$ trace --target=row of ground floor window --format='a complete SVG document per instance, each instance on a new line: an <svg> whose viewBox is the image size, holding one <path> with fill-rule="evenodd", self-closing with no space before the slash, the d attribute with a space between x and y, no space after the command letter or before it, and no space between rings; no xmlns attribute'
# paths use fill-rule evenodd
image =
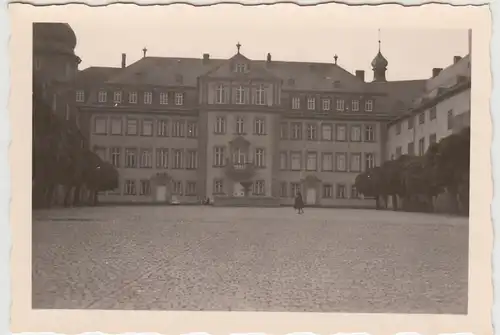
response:
<svg viewBox="0 0 500 335"><path fill-rule="evenodd" d="M106 195L143 196L152 196L152 185L150 179L124 179L121 187L114 190L106 192ZM341 199L359 199L360 197L356 189L355 185L342 183L322 183L321 188L321 192L322 198L330 199L334 198ZM181 196L198 196L197 181L184 181L174 180L169 184L170 194ZM282 181L279 185L279 197L285 198L288 197L295 197L298 193L304 191L303 186L301 182L292 182ZM266 185L265 180L254 180L250 189L250 195L261 196L266 195ZM224 179L213 179L213 190L212 195L230 195L226 190Z"/></svg>

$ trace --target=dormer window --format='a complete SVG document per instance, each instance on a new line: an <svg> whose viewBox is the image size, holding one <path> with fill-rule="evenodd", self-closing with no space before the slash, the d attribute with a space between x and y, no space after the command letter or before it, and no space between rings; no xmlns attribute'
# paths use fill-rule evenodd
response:
<svg viewBox="0 0 500 335"><path fill-rule="evenodd" d="M246 72L247 68L246 64L242 63L237 63L235 69L235 71L239 73L243 73Z"/></svg>

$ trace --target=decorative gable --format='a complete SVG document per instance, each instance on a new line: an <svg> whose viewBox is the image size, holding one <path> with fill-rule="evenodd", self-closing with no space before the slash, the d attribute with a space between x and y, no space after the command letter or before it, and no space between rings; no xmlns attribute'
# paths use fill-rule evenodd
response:
<svg viewBox="0 0 500 335"><path fill-rule="evenodd" d="M236 55L207 72L200 77L219 79L233 79L256 80L280 80L275 75L265 69L262 65L252 61L238 52Z"/></svg>

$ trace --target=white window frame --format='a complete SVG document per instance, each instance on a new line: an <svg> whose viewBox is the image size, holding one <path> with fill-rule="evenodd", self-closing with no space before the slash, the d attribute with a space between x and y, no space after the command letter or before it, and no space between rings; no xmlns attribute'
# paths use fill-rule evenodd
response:
<svg viewBox="0 0 500 335"><path fill-rule="evenodd" d="M237 116L236 119L236 134L240 134L238 135L244 134L244 117L240 116Z"/></svg>
<svg viewBox="0 0 500 335"><path fill-rule="evenodd" d="M85 100L85 91L83 90L77 90L76 92L75 101L78 102L84 102Z"/></svg>
<svg viewBox="0 0 500 335"><path fill-rule="evenodd" d="M265 105L266 103L265 95L266 91L264 85L259 85L256 91L256 104L259 105Z"/></svg>
<svg viewBox="0 0 500 335"><path fill-rule="evenodd" d="M157 122L157 136L162 137L168 137L169 135L169 120L167 119L159 119Z"/></svg>
<svg viewBox="0 0 500 335"><path fill-rule="evenodd" d="M309 151L310 152L306 152L306 170L309 171L317 171L317 160L318 156L317 152L313 152Z"/></svg>
<svg viewBox="0 0 500 335"><path fill-rule="evenodd" d="M226 132L226 117L224 116L217 116L215 122L215 126L214 133L217 134L225 134Z"/></svg>
<svg viewBox="0 0 500 335"><path fill-rule="evenodd" d="M125 148L125 168L136 168L137 166L137 149L135 148Z"/></svg>
<svg viewBox="0 0 500 335"><path fill-rule="evenodd" d="M361 142L362 140L362 127L358 125L352 125L351 127L350 134L350 138L351 142Z"/></svg>
<svg viewBox="0 0 500 335"><path fill-rule="evenodd" d="M192 138L196 138L198 135L198 125L197 121L188 121L187 124L187 137Z"/></svg>
<svg viewBox="0 0 500 335"><path fill-rule="evenodd" d="M122 91L114 91L113 98L113 102L116 103L121 103L122 101Z"/></svg>
<svg viewBox="0 0 500 335"><path fill-rule="evenodd" d="M218 104L224 104L226 103L225 98L225 86L222 84L218 85L217 86L215 92L215 103Z"/></svg>
<svg viewBox="0 0 500 335"><path fill-rule="evenodd" d="M300 152L291 152L290 155L290 170L293 171L300 171L302 168L302 153ZM294 164L294 163L296 164L295 166ZM297 164L299 165L297 166L296 166Z"/></svg>
<svg viewBox="0 0 500 335"><path fill-rule="evenodd" d="M364 142L375 142L375 126L371 125L364 125L364 137L363 135Z"/></svg>
<svg viewBox="0 0 500 335"><path fill-rule="evenodd" d="M331 110L330 109L331 107L331 103L330 99L328 99L324 98L326 99L322 99L322 110L325 111Z"/></svg>
<svg viewBox="0 0 500 335"><path fill-rule="evenodd" d="M292 109L296 109L294 110L300 109L300 97L293 97L292 100Z"/></svg>
<svg viewBox="0 0 500 335"><path fill-rule="evenodd" d="M187 160L186 169L197 169L198 167L198 154L197 150L191 149L190 148L187 152Z"/></svg>
<svg viewBox="0 0 500 335"><path fill-rule="evenodd" d="M261 168L265 167L265 150L262 148L256 148L255 151L255 164L256 166Z"/></svg>
<svg viewBox="0 0 500 335"><path fill-rule="evenodd" d="M333 165L334 161L333 156L334 158L333 153L322 153L322 167L321 165L322 171L333 171ZM329 157L329 159L324 159L327 157ZM328 162L329 164L329 165L327 164Z"/></svg>
<svg viewBox="0 0 500 335"><path fill-rule="evenodd" d="M333 139L333 128L332 124L321 124L321 139L325 141L332 141ZM325 134L328 134L328 136L325 136Z"/></svg>
<svg viewBox="0 0 500 335"><path fill-rule="evenodd" d="M153 100L152 96L152 92L144 92L144 94L143 98L144 104L152 104L152 100Z"/></svg>
<svg viewBox="0 0 500 335"><path fill-rule="evenodd" d="M336 171L343 172L347 171L347 161L346 163L347 158L345 153L337 153L336 156Z"/></svg>
<svg viewBox="0 0 500 335"><path fill-rule="evenodd" d="M162 105L167 105L168 103L168 92L161 92L159 96L159 103Z"/></svg>
<svg viewBox="0 0 500 335"><path fill-rule="evenodd" d="M135 92L129 92L129 103L133 104L137 104L138 99L138 95L137 92L133 91Z"/></svg>
<svg viewBox="0 0 500 335"><path fill-rule="evenodd" d="M316 141L317 139L317 126L316 124L308 123L307 126L306 135L307 133L307 140L310 141Z"/></svg>
<svg viewBox="0 0 500 335"><path fill-rule="evenodd" d="M127 119L126 122L126 135L129 136L137 136L139 133L139 120L137 119ZM130 131L131 127L133 127L134 125L135 124L135 132Z"/></svg>
<svg viewBox="0 0 500 335"><path fill-rule="evenodd" d="M181 149L173 149L173 162L172 169L183 169L183 150Z"/></svg>
<svg viewBox="0 0 500 335"><path fill-rule="evenodd" d="M337 125L336 128L336 141L342 141L340 142L347 141L347 126L343 124L344 125ZM341 136L342 135L344 136Z"/></svg>
<svg viewBox="0 0 500 335"><path fill-rule="evenodd" d="M374 153L365 153L365 170L375 167L375 157Z"/></svg>
<svg viewBox="0 0 500 335"><path fill-rule="evenodd" d="M255 130L255 134L260 135L265 135L265 122L264 118L260 117L256 117L254 123Z"/></svg>
<svg viewBox="0 0 500 335"><path fill-rule="evenodd" d="M107 91L102 91L102 90L98 92L98 102L101 103L106 103L107 101Z"/></svg>
<svg viewBox="0 0 500 335"><path fill-rule="evenodd" d="M373 110L373 100L370 99L365 101L365 111L368 112L372 112Z"/></svg>
<svg viewBox="0 0 500 335"><path fill-rule="evenodd" d="M140 166L142 168L152 168L152 150L150 149L141 149Z"/></svg>
<svg viewBox="0 0 500 335"><path fill-rule="evenodd" d="M217 167L221 167L225 165L225 147L220 146L216 146L215 148L214 146L214 161L213 165Z"/></svg>
<svg viewBox="0 0 500 335"><path fill-rule="evenodd" d="M352 100L352 105L351 107L352 111L356 112L359 111L359 100Z"/></svg>
<svg viewBox="0 0 500 335"><path fill-rule="evenodd" d="M361 153L351 153L350 156L350 171L355 172L360 172L362 169L361 157Z"/></svg>
<svg viewBox="0 0 500 335"><path fill-rule="evenodd" d="M184 104L184 94L182 93L176 92L175 95L175 105L180 106Z"/></svg>
<svg viewBox="0 0 500 335"><path fill-rule="evenodd" d="M163 169L167 169L169 165L169 149L165 148L157 148L156 151L156 168Z"/></svg>
<svg viewBox="0 0 500 335"><path fill-rule="evenodd" d="M336 102L336 110L339 111L344 111L345 103L344 99L337 99Z"/></svg>
<svg viewBox="0 0 500 335"><path fill-rule="evenodd" d="M153 136L154 132L154 125L153 120L149 119L143 119L141 125L141 135L144 136ZM149 132L146 132L147 127L149 124Z"/></svg>
<svg viewBox="0 0 500 335"><path fill-rule="evenodd" d="M173 120L172 123L172 137L180 138L185 137L184 130L185 122L182 120Z"/></svg>
<svg viewBox="0 0 500 335"><path fill-rule="evenodd" d="M313 97L308 97L307 100L307 109L310 110L315 110L316 108L316 104L315 106L316 99Z"/></svg>
<svg viewBox="0 0 500 335"><path fill-rule="evenodd" d="M241 85L236 88L235 101L236 104L245 104L245 88Z"/></svg>
<svg viewBox="0 0 500 335"><path fill-rule="evenodd" d="M110 157L111 163L114 167L119 168L120 166L121 148L119 147L111 147L110 150Z"/></svg>

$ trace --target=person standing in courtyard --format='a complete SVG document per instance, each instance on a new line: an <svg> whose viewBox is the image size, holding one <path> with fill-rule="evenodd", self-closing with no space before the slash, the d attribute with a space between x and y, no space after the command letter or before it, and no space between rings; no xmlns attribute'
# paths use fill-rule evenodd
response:
<svg viewBox="0 0 500 335"><path fill-rule="evenodd" d="M294 209L298 210L297 214L302 214L304 213L303 208L304 208L304 204L301 193L299 192L298 192L295 198Z"/></svg>

